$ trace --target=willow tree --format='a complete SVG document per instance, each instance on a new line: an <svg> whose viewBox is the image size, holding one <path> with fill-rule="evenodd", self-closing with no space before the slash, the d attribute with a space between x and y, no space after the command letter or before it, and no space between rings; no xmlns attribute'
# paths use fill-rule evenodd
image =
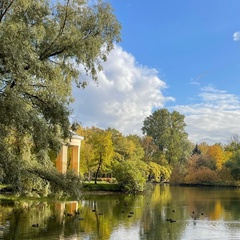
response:
<svg viewBox="0 0 240 240"><path fill-rule="evenodd" d="M184 129L186 125L184 121L185 116L175 111L171 113L166 109L160 109L155 111L149 116L144 120L142 130L143 134L151 137L158 148L160 152L165 154L167 160L170 165L175 164L181 158L182 154L182 146L185 140L187 142L187 134Z"/></svg>
<svg viewBox="0 0 240 240"><path fill-rule="evenodd" d="M90 75L93 81L97 81L97 73L102 69L101 62L106 61L108 53L113 49L114 43L120 41L120 25L117 20L110 5L101 1L93 5L83 0L48 1L44 0L0 0L0 107L1 111L0 118L0 173L2 181L13 183L20 186L22 173L18 174L9 168L12 163L19 164L20 160L33 160L38 164L50 167L50 163L47 159L47 151L51 149L58 151L60 139L68 137L69 122L68 117L70 113L68 104L73 100L71 95L72 81L79 87L86 87L86 82L79 80L83 71ZM48 182L49 178L42 170L38 177ZM27 137L32 144L20 144L20 142ZM11 177L3 177L10 173L14 176L10 182ZM23 168L11 167L17 171ZM15 145L11 145L14 138Z"/></svg>

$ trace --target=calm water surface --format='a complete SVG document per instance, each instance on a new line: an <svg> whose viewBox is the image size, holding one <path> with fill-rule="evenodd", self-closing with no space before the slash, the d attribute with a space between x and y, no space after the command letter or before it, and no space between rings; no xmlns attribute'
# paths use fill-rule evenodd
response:
<svg viewBox="0 0 240 240"><path fill-rule="evenodd" d="M136 240L140 239L159 240L191 240L210 239L208 240L221 239L240 239L240 189L211 188L178 187L172 186L152 185L150 190L144 195L132 195L114 194L94 195L84 196L81 201L63 202L53 202L30 200L26 201L7 201L0 198L0 239L14 239L18 240L23 239L54 240L58 239L63 240L109 240ZM177 222L165 221L171 218ZM33 227L32 224L38 224L38 227Z"/></svg>

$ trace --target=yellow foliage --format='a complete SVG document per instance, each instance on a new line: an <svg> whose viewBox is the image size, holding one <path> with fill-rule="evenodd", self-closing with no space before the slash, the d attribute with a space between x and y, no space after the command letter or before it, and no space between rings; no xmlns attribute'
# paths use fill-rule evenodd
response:
<svg viewBox="0 0 240 240"><path fill-rule="evenodd" d="M154 177L155 181L160 181L164 180L165 181L169 179L170 178L171 170L170 168L166 166L162 166L154 162L149 162L150 172L151 176Z"/></svg>
<svg viewBox="0 0 240 240"><path fill-rule="evenodd" d="M223 147L218 144L214 144L216 145L209 146L207 150L207 154L211 157L210 158L215 160L216 161L216 165L217 169L221 169L225 161L228 160L228 156L224 150Z"/></svg>

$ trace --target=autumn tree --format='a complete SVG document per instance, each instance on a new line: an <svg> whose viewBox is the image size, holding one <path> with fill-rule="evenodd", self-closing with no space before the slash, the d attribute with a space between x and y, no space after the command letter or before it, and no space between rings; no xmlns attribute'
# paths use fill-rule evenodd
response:
<svg viewBox="0 0 240 240"><path fill-rule="evenodd" d="M157 151L158 151L158 147L157 146L154 142L152 137L148 136L143 136L141 140L141 144L143 148L144 152L144 159L142 159L146 162L154 161L154 156Z"/></svg>
<svg viewBox="0 0 240 240"><path fill-rule="evenodd" d="M186 163L184 170L182 172L176 169L175 168L171 177L171 181L191 184L203 184L214 185L218 184L223 185L227 185L232 182L232 178L229 170L225 167L225 163L230 156L228 150L227 152L221 144L215 144L210 146L205 143L199 145L199 149L195 146L193 153Z"/></svg>
<svg viewBox="0 0 240 240"><path fill-rule="evenodd" d="M134 159L132 160L137 159L142 160L144 156L144 152L141 142L141 137L137 136L139 135L134 134L134 135L131 134L126 137L129 141L133 142L134 145L133 154L131 158Z"/></svg>
<svg viewBox="0 0 240 240"><path fill-rule="evenodd" d="M205 143L207 142L203 142L197 145L198 147L199 153L203 155L207 154L209 148L209 144Z"/></svg>
<svg viewBox="0 0 240 240"><path fill-rule="evenodd" d="M94 150L92 144L88 143L87 141L83 141L81 145L80 158L81 159L80 164L80 173L84 175L87 174L88 177L87 177L90 182L91 179L91 175L95 170L95 164L96 166L94 159L95 155L94 154Z"/></svg>
<svg viewBox="0 0 240 240"><path fill-rule="evenodd" d="M138 155L137 151L139 151L141 156L139 156L140 159L142 156L141 148L140 150L138 150L136 145L134 141L132 141L132 139L134 140L134 137L128 137L124 136L121 132L120 133L117 129L111 128L106 129L112 133L112 139L114 150L114 159L118 161L122 161L130 159L136 158L136 155Z"/></svg>
<svg viewBox="0 0 240 240"><path fill-rule="evenodd" d="M94 127L89 128L85 128L78 126L75 132L84 137L84 140L81 145L81 150L80 173L87 176L88 180L92 179L92 174L95 173L95 178L99 173L101 169L104 171L110 171L110 164L113 158L113 149L111 137L111 132ZM98 167L99 169L97 173ZM100 157L101 154L101 159Z"/></svg>
<svg viewBox="0 0 240 240"><path fill-rule="evenodd" d="M106 130L102 130L98 128L93 127L91 130L92 131L87 140L88 143L91 144L92 148L94 152L94 156L93 161L94 159L96 168L95 173L95 184L97 183L97 179L98 175L99 174L101 169L104 171L110 170L110 165L113 158L113 146L111 136L111 132L110 132Z"/></svg>
<svg viewBox="0 0 240 240"><path fill-rule="evenodd" d="M148 165L149 169L149 173L148 180L154 180L155 182L168 181L170 177L171 173L171 171L170 167L162 166L158 164L155 162L149 162Z"/></svg>
<svg viewBox="0 0 240 240"><path fill-rule="evenodd" d="M86 87L86 82L80 77L84 70L96 82L98 71L102 69L102 62L106 61L108 53L113 49L114 43L120 40L120 26L114 15L110 5L101 1L91 6L88 1L80 0L50 1L34 0L1 0L0 5L0 107L1 111L0 118L0 168L2 182L13 184L20 192L24 183L22 176L30 175L35 177L43 188L50 183L52 183L51 174L56 174L47 154L49 150L59 151L61 140L68 137L69 123L68 117L70 113L69 104L73 99L71 93L73 81L79 87ZM41 173L33 170L42 167ZM39 189L39 185L31 188ZM47 168L51 173L46 173Z"/></svg>
<svg viewBox="0 0 240 240"><path fill-rule="evenodd" d="M142 160L144 157L144 151L141 142L141 137L135 135L131 135L125 136L117 130L112 128L108 128L107 130L112 133L112 139L114 151L112 166L113 175L116 179L118 183L121 187L123 191L132 192L143 191L146 185L147 177L149 174L149 169L146 163Z"/></svg>
<svg viewBox="0 0 240 240"><path fill-rule="evenodd" d="M209 146L207 153L211 159L213 159L216 163L216 165L217 169L221 169L224 164L229 158L231 154L229 151L225 151L225 149L219 144L215 144L211 146Z"/></svg>

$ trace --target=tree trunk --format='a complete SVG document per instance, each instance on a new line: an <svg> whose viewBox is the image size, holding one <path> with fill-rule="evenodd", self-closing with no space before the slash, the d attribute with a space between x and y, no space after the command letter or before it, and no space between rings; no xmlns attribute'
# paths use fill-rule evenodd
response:
<svg viewBox="0 0 240 240"><path fill-rule="evenodd" d="M102 163L102 155L100 152L99 165L98 163L98 168L96 172L95 180L95 184L97 184L97 180L98 174L100 170Z"/></svg>

